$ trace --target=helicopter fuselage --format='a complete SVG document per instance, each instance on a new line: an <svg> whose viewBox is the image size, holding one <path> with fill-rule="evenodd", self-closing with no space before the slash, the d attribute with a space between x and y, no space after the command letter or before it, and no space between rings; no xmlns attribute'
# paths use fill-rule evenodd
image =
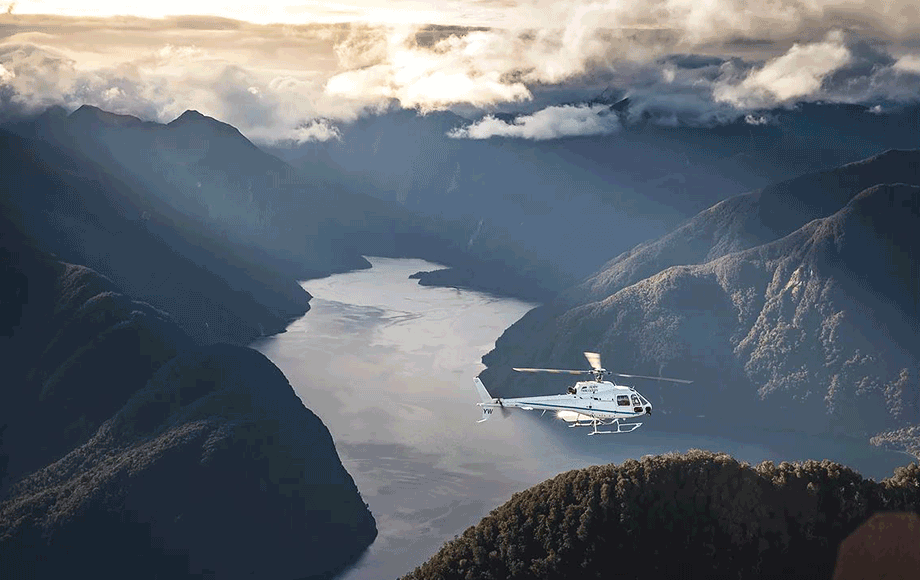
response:
<svg viewBox="0 0 920 580"><path fill-rule="evenodd" d="M632 387L614 384L607 381L583 381L571 386L566 394L517 398L497 399L496 403L501 406L531 410L555 411L558 417L569 422L589 421L595 419L628 419L652 413L652 405Z"/></svg>
<svg viewBox="0 0 920 580"><path fill-rule="evenodd" d="M643 423L623 423L624 420L651 414L653 405L632 387L603 380L603 376L617 376L632 379L647 379L689 384L693 382L689 380L614 372L601 367L601 354L586 351L584 354L592 370L532 368L513 367L513 371L544 373L592 375L595 380L581 381L569 387L566 394L502 399L492 397L479 379L475 377L474 382L481 401L482 418L479 422L486 421L496 408L505 409L511 407L531 410L554 411L559 418L569 423L571 427L588 425L594 428L590 434L605 433L628 433L639 427ZM616 426L616 431L598 431L598 425Z"/></svg>

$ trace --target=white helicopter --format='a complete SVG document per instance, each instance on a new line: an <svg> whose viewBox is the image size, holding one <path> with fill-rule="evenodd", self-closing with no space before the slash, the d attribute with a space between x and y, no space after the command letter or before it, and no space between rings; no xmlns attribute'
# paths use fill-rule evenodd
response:
<svg viewBox="0 0 920 580"><path fill-rule="evenodd" d="M505 414L509 408L519 408L526 410L556 411L558 417L569 423L569 427L584 426L594 426L589 435L608 433L628 433L638 428L642 423L623 423L622 421L652 414L652 405L632 387L616 384L602 378L612 375L617 377L651 379L690 384L689 380L616 373L603 369L599 353L584 352L592 370L578 370L519 368L512 369L521 372L539 372L569 374L586 374L593 375L594 380L580 381L569 387L566 394L502 399L492 397L478 377L473 380L481 399L482 417L478 422L486 421L497 407ZM616 426L616 430L598 431L597 426Z"/></svg>

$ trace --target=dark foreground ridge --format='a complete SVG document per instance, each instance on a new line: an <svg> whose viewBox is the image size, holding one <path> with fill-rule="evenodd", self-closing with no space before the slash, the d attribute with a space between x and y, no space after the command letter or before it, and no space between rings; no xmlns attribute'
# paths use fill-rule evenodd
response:
<svg viewBox="0 0 920 580"><path fill-rule="evenodd" d="M620 577L640 580L663 578L752 579L831 579L840 543L874 513L881 511L917 511L920 506L920 469L915 463L896 470L893 476L878 483L831 461L748 465L725 454L693 450L685 454L668 454L566 472L518 494L440 550L433 558L403 578L409 580L492 579L575 579Z"/></svg>
<svg viewBox="0 0 920 580"><path fill-rule="evenodd" d="M297 399L281 372L259 352L230 345L215 345L187 351L168 362L85 444L14 485L8 501L0 505L0 558L14 577L62 578L73 569L101 578L190 577L209 570L221 578L295 578L328 575L355 558L377 536L374 521L335 452L332 439L324 424Z"/></svg>
<svg viewBox="0 0 920 580"><path fill-rule="evenodd" d="M328 577L354 561L376 536L375 521L339 459L328 429L296 396L286 378L267 358L252 349L224 344L196 346L168 314L120 293L116 285L90 268L64 263L41 251L0 215L0 434L0 578L56 579L76 575L103 579L216 577L223 579Z"/></svg>

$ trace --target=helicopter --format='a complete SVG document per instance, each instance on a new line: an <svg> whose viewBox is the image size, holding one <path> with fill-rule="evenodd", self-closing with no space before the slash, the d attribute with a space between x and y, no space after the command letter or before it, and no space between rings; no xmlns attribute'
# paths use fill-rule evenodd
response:
<svg viewBox="0 0 920 580"><path fill-rule="evenodd" d="M500 409L503 414L507 414L509 408L519 408L525 410L555 411L558 418L570 423L569 427L593 426L589 435L612 433L629 433L641 426L642 422L628 423L624 421L652 414L652 404L631 386L619 385L603 378L607 376L670 381L675 383L692 384L690 380L617 373L606 370L601 365L601 358L598 353L584 352L592 370L576 370L529 368L512 368L516 371L584 375L592 375L594 380L580 381L567 388L567 394L514 398L493 398L478 377L473 380L482 402L476 404L482 408L482 419L476 422L485 422L492 414L494 409ZM598 430L598 426L615 426L616 430Z"/></svg>

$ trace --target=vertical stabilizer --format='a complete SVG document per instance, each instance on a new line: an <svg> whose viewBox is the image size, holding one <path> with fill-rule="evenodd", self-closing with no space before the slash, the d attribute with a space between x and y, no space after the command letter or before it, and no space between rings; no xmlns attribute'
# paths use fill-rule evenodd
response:
<svg viewBox="0 0 920 580"><path fill-rule="evenodd" d="M482 403L493 403L494 401L486 389L483 383L477 377L473 380Z"/></svg>
<svg viewBox="0 0 920 580"><path fill-rule="evenodd" d="M489 394L484 385L478 378L474 378L474 384L481 400L479 404L482 408L482 418L477 422L485 422L491 415L495 406L493 399Z"/></svg>

